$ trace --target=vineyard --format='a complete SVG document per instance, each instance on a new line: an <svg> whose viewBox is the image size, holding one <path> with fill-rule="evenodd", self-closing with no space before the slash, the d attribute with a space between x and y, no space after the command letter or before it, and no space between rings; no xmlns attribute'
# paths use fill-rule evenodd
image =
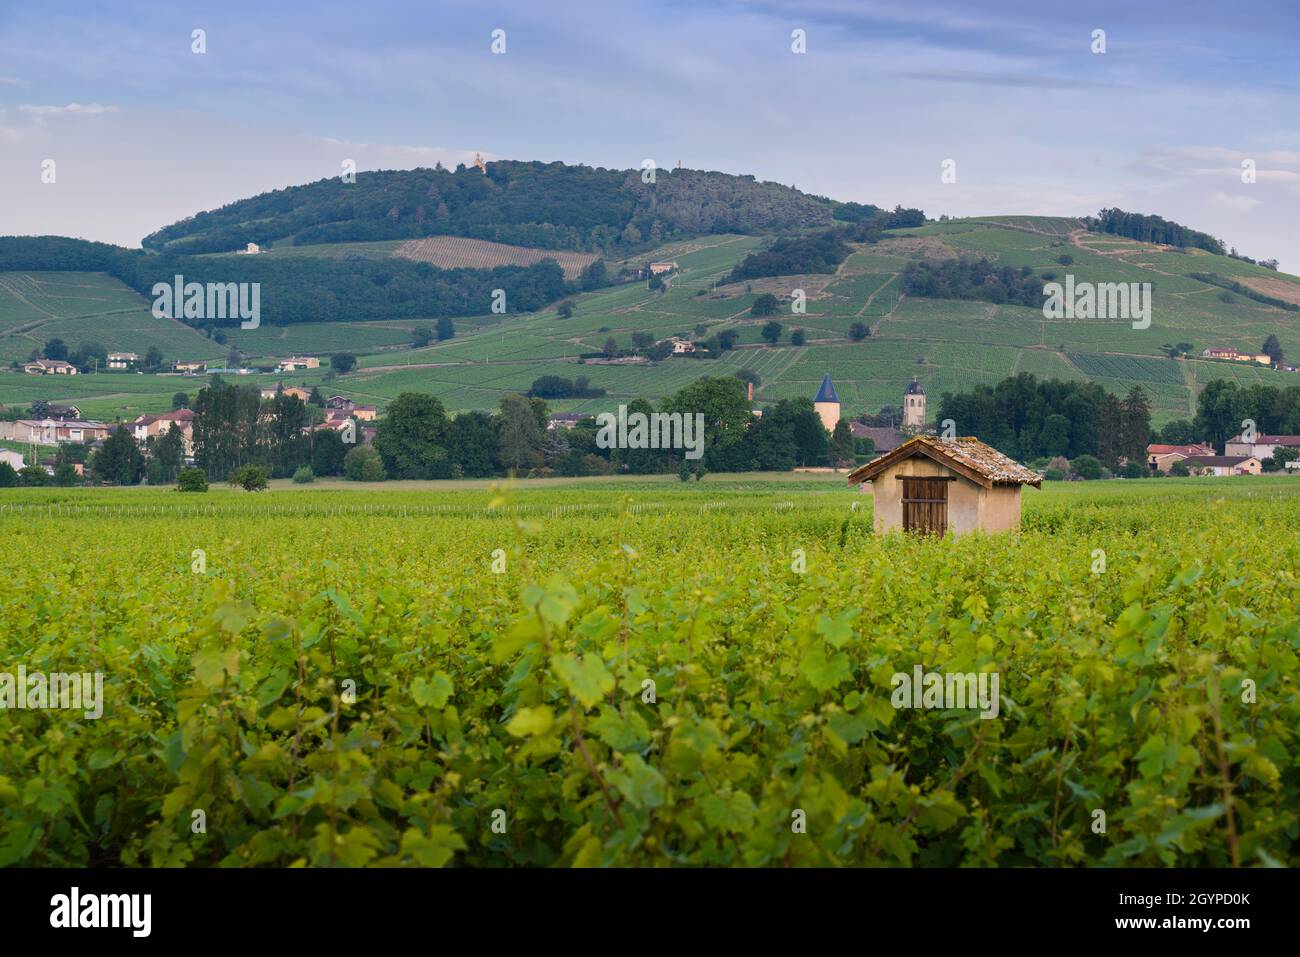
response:
<svg viewBox="0 0 1300 957"><path fill-rule="evenodd" d="M1286 478L1162 480L1157 503L1142 483L1077 483L1027 491L1021 534L937 541L872 536L870 500L833 481L764 483L710 475L703 483L656 482L444 491L281 490L187 496L164 490L6 490L0 501L5 596L0 602L0 674L102 673L102 718L70 709L0 710L0 865L119 866L674 866L1294 866L1300 863L1300 544L1300 483ZM994 718L970 707L896 707L894 675L924 671L999 677L1001 701Z"/></svg>
<svg viewBox="0 0 1300 957"><path fill-rule="evenodd" d="M455 236L437 236L403 242L393 254L399 257L424 262L443 269L465 268L472 269L490 269L500 266L518 265L528 266L550 258L561 266L567 279L577 279L583 269L599 257L595 254L559 250L537 249Z"/></svg>

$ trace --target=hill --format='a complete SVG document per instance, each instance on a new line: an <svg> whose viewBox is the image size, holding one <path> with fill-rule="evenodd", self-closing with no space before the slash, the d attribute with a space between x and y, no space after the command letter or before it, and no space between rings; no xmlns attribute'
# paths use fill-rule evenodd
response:
<svg viewBox="0 0 1300 957"><path fill-rule="evenodd" d="M613 170L555 163L500 161L486 164L486 172L460 166L454 172L441 168L359 173L351 184L338 177L267 193L199 214L159 230L143 239L145 249L187 254L236 251L250 241L265 246L377 241L451 235L544 249L585 251L611 257L674 237L730 231L789 230L830 224L836 204L778 184L760 183L752 177L685 169L656 171L655 183L646 184L639 170Z"/></svg>

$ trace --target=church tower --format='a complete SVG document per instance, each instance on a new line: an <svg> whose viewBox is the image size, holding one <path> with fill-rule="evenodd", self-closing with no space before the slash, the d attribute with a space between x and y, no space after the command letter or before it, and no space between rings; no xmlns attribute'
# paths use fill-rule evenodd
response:
<svg viewBox="0 0 1300 957"><path fill-rule="evenodd" d="M825 374L820 388L814 399L815 409L827 431L833 431L840 418L840 412L841 404L829 374Z"/></svg>
<svg viewBox="0 0 1300 957"><path fill-rule="evenodd" d="M926 398L924 390L914 376L912 381L905 390L902 421L903 429L923 430L926 420Z"/></svg>

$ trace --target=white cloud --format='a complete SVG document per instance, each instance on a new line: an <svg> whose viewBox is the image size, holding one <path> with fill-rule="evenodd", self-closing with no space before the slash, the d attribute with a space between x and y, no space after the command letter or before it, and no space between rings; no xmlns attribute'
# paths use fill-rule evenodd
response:
<svg viewBox="0 0 1300 957"><path fill-rule="evenodd" d="M30 85L28 81L19 78L4 76L0 76L0 86L26 87Z"/></svg>
<svg viewBox="0 0 1300 957"><path fill-rule="evenodd" d="M119 107L95 103L85 104L79 104L74 102L64 106L40 105L21 105L17 108L21 112L37 116L66 115L96 115L119 112Z"/></svg>

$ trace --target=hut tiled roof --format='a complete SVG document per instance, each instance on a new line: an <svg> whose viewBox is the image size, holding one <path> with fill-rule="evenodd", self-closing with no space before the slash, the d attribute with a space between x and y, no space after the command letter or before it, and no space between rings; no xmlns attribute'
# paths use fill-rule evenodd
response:
<svg viewBox="0 0 1300 957"><path fill-rule="evenodd" d="M848 475L849 482L855 484L869 480L896 462L917 455L922 455L951 468L985 487L996 485L1029 485L1040 488L1041 476L988 445L973 437L942 439L935 436L924 435L915 437L886 454L860 467Z"/></svg>

